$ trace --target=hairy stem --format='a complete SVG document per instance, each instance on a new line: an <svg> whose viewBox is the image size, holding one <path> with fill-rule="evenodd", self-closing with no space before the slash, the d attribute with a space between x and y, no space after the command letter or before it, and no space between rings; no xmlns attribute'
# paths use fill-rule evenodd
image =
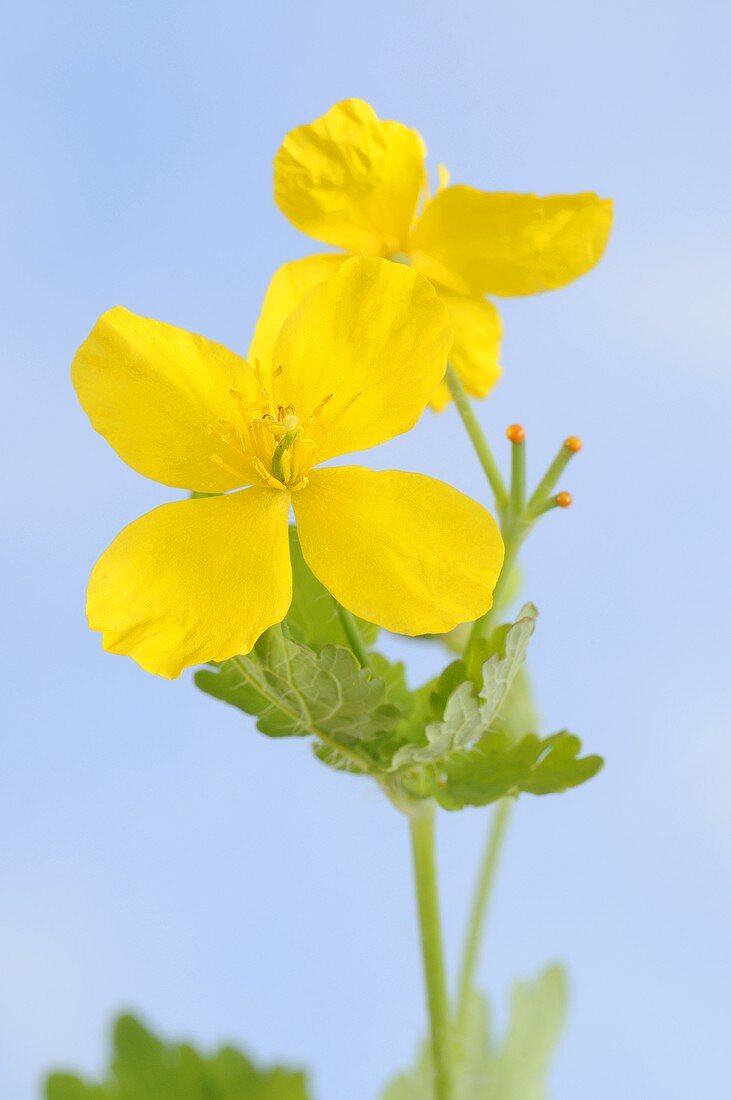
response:
<svg viewBox="0 0 731 1100"><path fill-rule="evenodd" d="M452 1036L442 941L435 860L434 808L424 808L410 815L411 839L421 941L422 955L430 1023L431 1047L434 1076L434 1100L453 1100L452 1067Z"/></svg>

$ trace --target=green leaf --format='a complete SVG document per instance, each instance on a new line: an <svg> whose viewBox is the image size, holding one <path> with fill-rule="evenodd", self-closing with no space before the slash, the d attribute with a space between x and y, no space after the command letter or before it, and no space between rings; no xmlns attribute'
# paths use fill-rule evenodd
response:
<svg viewBox="0 0 731 1100"><path fill-rule="evenodd" d="M329 592L314 575L305 562L295 526L290 526L289 531L293 581L293 598L286 620L291 636L318 652L326 645L338 645L348 648L349 644L338 615L336 602ZM379 627L357 618L361 634L367 646L371 646L377 638Z"/></svg>
<svg viewBox="0 0 731 1100"><path fill-rule="evenodd" d="M499 648L488 657L481 667L482 685L479 694L482 700L481 713L483 724L487 727L491 726L508 694L518 672L524 662L528 645L535 628L538 612L533 604L528 603L521 610L514 624L504 629ZM494 639L491 644L495 645Z"/></svg>
<svg viewBox="0 0 731 1100"><path fill-rule="evenodd" d="M524 661L529 640L535 627L537 612L533 604L527 604L521 611L515 623L494 633L491 639L484 641L478 676L479 690L477 699L474 694L474 683L464 662L454 662L444 671L431 695L431 704L436 713L443 715L440 719L427 725L425 731L425 743L404 745L393 757L393 768L397 769L444 761L454 754L472 748L494 723Z"/></svg>
<svg viewBox="0 0 731 1100"><path fill-rule="evenodd" d="M225 661L216 670L204 669L195 674L195 684L204 691L257 717L257 727L268 736L315 736L332 750L349 750L382 737L393 729L399 717L396 706L385 702L386 682L360 667L350 650L327 644L319 654L290 637L278 624L264 633L250 654ZM363 756L362 770L370 770L369 757Z"/></svg>
<svg viewBox="0 0 731 1100"><path fill-rule="evenodd" d="M161 1041L133 1016L122 1016L116 1022L113 1033L113 1054L109 1071L101 1082L91 1083L69 1073L53 1074L47 1079L45 1090L46 1100L307 1100L306 1082L303 1073L284 1068L261 1069L240 1052L230 1047L224 1047L209 1055L201 1054L188 1044L172 1044Z"/></svg>
<svg viewBox="0 0 731 1100"><path fill-rule="evenodd" d="M546 969L535 981L518 983L513 987L506 1033L501 1043L493 1033L488 1001L481 995L473 992L468 1008L466 1023L455 1045L455 1077L454 1100L545 1100L547 1073L556 1044L564 1025L566 1010L566 981L561 967L553 966ZM395 1078L383 1093L382 1100L433 1100L432 1069L427 1046L423 1046L414 1069Z"/></svg>
<svg viewBox="0 0 731 1100"><path fill-rule="evenodd" d="M403 662L392 662L380 653L372 652L370 656L370 663L373 673L385 683L385 701L396 707L399 713L399 721L409 717L415 708L416 701L415 696L408 687L406 679L406 669Z"/></svg>
<svg viewBox="0 0 731 1100"><path fill-rule="evenodd" d="M518 672L508 693L503 702L493 726L494 729L506 732L514 743L530 732L539 732L540 718L535 703L530 677L525 665Z"/></svg>
<svg viewBox="0 0 731 1100"><path fill-rule="evenodd" d="M393 757L392 768L396 770L422 764L428 764L447 759L451 754L469 747L474 744L483 728L478 703L474 696L472 683L463 682L452 693L447 701L443 720L430 723L426 726L426 745L407 744L401 747Z"/></svg>
<svg viewBox="0 0 731 1100"><path fill-rule="evenodd" d="M601 757L592 755L580 758L581 741L565 730L542 739L531 733L515 743L505 731L487 732L475 748L462 754L455 754L443 763L435 776L431 793L445 809L454 810L468 806L483 806L509 795L516 795L521 792L539 795L558 793L581 784L594 776L604 764Z"/></svg>

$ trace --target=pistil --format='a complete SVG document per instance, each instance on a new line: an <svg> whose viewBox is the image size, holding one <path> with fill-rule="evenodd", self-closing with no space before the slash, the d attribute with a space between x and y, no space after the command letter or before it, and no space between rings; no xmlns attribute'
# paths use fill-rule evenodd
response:
<svg viewBox="0 0 731 1100"><path fill-rule="evenodd" d="M285 484L285 477L283 469L283 456L292 446L297 436L300 425L299 419L294 415L286 415L283 420L282 424L285 430L285 434L277 445L273 453L272 460L272 474L281 483Z"/></svg>

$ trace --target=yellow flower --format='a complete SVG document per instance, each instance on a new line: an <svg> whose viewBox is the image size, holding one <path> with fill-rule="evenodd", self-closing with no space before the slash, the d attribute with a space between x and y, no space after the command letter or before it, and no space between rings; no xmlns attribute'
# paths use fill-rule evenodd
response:
<svg viewBox="0 0 731 1100"><path fill-rule="evenodd" d="M303 553L312 571L344 606L361 617L400 634L440 633L486 612L502 564L503 546L495 521L480 505L439 481L415 473L375 472L361 467L313 468L329 458L373 446L414 427L442 377L451 337L445 308L426 279L410 270L373 257L346 262L332 279L318 286L283 324L270 358L250 364L220 345L118 307L103 315L75 357L72 372L76 392L93 425L132 468L166 485L219 495L164 504L126 527L97 562L88 585L87 612L91 628L102 632L104 649L133 657L145 669L171 679L187 666L248 652L265 629L285 618L291 601L292 579L288 539L288 510L293 507Z"/></svg>
<svg viewBox="0 0 731 1100"><path fill-rule="evenodd" d="M500 377L499 352L501 325L498 310L484 295L511 296L532 294L564 286L594 267L604 251L612 222L612 203L592 193L547 196L481 191L465 185L449 186L447 173L440 165L440 186L433 198L428 195L424 142L418 132L399 123L380 120L371 106L360 99L340 101L312 124L298 127L288 134L274 160L274 190L277 204L294 226L313 237L348 253L386 257L407 263L432 281L447 306L454 339L449 357L469 394L483 398ZM281 266L271 281L251 350L262 357L272 347L281 322L315 284L334 274L344 256L326 252ZM450 400L446 385L442 383L431 405L440 409Z"/></svg>

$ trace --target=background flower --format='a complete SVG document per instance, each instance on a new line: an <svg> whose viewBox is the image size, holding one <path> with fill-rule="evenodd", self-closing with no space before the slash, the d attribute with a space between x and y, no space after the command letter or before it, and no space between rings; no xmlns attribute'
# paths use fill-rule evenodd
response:
<svg viewBox="0 0 731 1100"><path fill-rule="evenodd" d="M430 197L425 163L426 147L419 133L398 122L380 120L369 104L357 98L337 102L325 115L288 133L274 160L275 201L294 226L313 237L351 253L389 257L410 264L431 279L448 308L453 335L450 357L469 394L483 398L499 377L500 316L486 295L519 296L560 288L590 270L603 254L611 226L612 204L592 193L547 196L482 191L463 185L449 186L447 171L440 165L440 188ZM311 287L336 270L343 257L326 252L286 264L275 273L266 296L253 347L259 352L270 343L282 319ZM441 409L450 397L443 384L431 403Z"/></svg>

